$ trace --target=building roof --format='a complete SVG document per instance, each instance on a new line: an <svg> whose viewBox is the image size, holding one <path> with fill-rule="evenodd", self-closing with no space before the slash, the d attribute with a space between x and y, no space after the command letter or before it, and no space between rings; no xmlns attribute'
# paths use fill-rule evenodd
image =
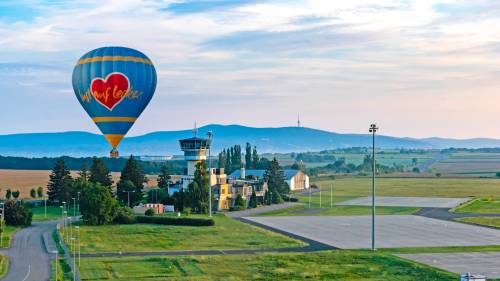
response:
<svg viewBox="0 0 500 281"><path fill-rule="evenodd" d="M256 177L261 179L264 178L265 172L267 170L251 169L247 169L249 170L245 170L246 177L247 176L251 176ZM299 171L299 170L290 169L287 169L283 170L284 174L284 179L289 180L296 175ZM241 170L239 169L232 172L229 177L232 178L241 178Z"/></svg>

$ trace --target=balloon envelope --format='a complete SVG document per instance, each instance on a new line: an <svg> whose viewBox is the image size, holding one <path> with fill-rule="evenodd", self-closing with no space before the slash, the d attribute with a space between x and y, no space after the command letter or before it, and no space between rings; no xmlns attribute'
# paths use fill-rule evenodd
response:
<svg viewBox="0 0 500 281"><path fill-rule="evenodd" d="M122 47L102 47L89 52L79 59L74 69L72 81L75 94L82 106L95 123L111 145L115 149L151 100L156 87L157 77L155 69L150 59L142 53L133 49Z"/></svg>

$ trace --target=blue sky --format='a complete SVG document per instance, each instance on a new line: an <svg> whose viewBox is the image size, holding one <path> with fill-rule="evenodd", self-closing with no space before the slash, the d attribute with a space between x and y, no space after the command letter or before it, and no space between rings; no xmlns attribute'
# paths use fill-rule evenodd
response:
<svg viewBox="0 0 500 281"><path fill-rule="evenodd" d="M99 132L80 106L71 89L71 72L77 59L91 49L109 45L123 45L141 50L153 60L158 72L158 87L153 101L130 132L134 135L160 130L189 129L196 120L198 124L239 124L261 127L294 125L299 112L304 126L339 132L365 133L369 124L376 120L383 134L399 136L422 137L438 136L462 138L477 137L500 137L500 130L497 125L500 97L500 5L497 1L363 0L341 1L320 0L286 1L245 0L165 1L114 0L58 1L0 1L0 121L0 134L23 132L47 132L76 130Z"/></svg>

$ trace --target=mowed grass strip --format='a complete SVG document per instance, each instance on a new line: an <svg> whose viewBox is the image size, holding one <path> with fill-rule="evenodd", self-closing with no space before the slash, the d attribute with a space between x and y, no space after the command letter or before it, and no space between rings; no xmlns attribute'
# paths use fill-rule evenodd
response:
<svg viewBox="0 0 500 281"><path fill-rule="evenodd" d="M9 260L7 256L1 255L0 256L0 278L3 278L7 273Z"/></svg>
<svg viewBox="0 0 500 281"><path fill-rule="evenodd" d="M271 280L275 281L284 280L331 280L356 281L363 280L408 281L413 280L440 281L457 280L457 275L399 258L386 254L363 252L339 251L330 251L302 254L276 254L242 255L199 256L169 257L132 257L110 258L84 258L79 269L82 280L165 280L223 280Z"/></svg>
<svg viewBox="0 0 500 281"><path fill-rule="evenodd" d="M313 208L309 209L308 205L296 206L286 209L282 209L260 214L256 216L348 216L367 215L371 215L372 210L370 206L338 206L319 208ZM413 207L376 207L376 215L408 215L417 212L421 208Z"/></svg>
<svg viewBox="0 0 500 281"><path fill-rule="evenodd" d="M468 213L466 212L475 213L492 213L490 214L500 213L500 199L486 198L479 198L468 202L454 209L453 211L459 213Z"/></svg>
<svg viewBox="0 0 500 281"><path fill-rule="evenodd" d="M11 244L13 234L23 228L19 227L9 226L5 225L5 221L4 223L4 231L2 241L2 247L0 248L9 248Z"/></svg>
<svg viewBox="0 0 500 281"><path fill-rule="evenodd" d="M176 226L145 224L90 226L81 225L80 232L82 253L125 252L149 252L173 250L217 250L240 249L258 249L306 246L301 242L282 235L237 221L222 215L214 215L215 225L199 227L185 226Z"/></svg>
<svg viewBox="0 0 500 281"><path fill-rule="evenodd" d="M486 198L491 197L496 198L500 198L500 179L487 179L459 178L455 179L443 178L377 178L376 183L376 195L381 196L434 197L479 197ZM333 184L334 191L334 195L341 196L371 196L371 178L345 178L335 180L317 180L316 182L323 191L328 192Z"/></svg>
<svg viewBox="0 0 500 281"><path fill-rule="evenodd" d="M457 221L475 224L480 225L493 227L500 228L500 217L464 217L466 218L462 218L454 219Z"/></svg>

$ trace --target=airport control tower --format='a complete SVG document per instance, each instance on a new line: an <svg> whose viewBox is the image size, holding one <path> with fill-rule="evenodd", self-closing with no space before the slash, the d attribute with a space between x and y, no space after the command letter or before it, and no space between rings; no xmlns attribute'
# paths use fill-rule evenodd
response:
<svg viewBox="0 0 500 281"><path fill-rule="evenodd" d="M194 175L196 168L196 164L207 159L207 151L210 147L210 141L211 140L197 137L197 130L196 125L193 131L193 137L185 139L179 140L180 145L181 149L184 153L184 158L187 163L187 168L182 178L183 180L183 187L185 190L194 177Z"/></svg>

